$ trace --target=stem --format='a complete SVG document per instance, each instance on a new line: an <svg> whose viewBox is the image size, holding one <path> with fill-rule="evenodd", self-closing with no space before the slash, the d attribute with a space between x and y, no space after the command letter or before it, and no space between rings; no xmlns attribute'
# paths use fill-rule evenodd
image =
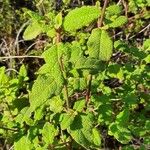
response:
<svg viewBox="0 0 150 150"><path fill-rule="evenodd" d="M88 77L88 83L86 95L86 106L89 102L90 100L91 90L92 81L92 77L91 73ZM108 3L108 0L105 0L104 3L104 5L102 11L101 16L98 20L97 25L98 28L102 26L103 21L105 13L106 8Z"/></svg>
<svg viewBox="0 0 150 150"><path fill-rule="evenodd" d="M66 101L67 111L69 108L69 99L68 92L67 81L67 77L66 73L64 69L63 60L64 59L60 58L60 65L63 76L65 80L64 89L64 96Z"/></svg>
<svg viewBox="0 0 150 150"><path fill-rule="evenodd" d="M15 132L18 132L18 129L9 128L5 127L1 127L0 125L0 129L7 130Z"/></svg>
<svg viewBox="0 0 150 150"><path fill-rule="evenodd" d="M86 95L86 104L88 104L90 99L91 91L92 77L91 73L90 75L89 73L88 79L88 83Z"/></svg>
<svg viewBox="0 0 150 150"><path fill-rule="evenodd" d="M26 55L22 56L8 56L0 57L0 61L2 59L15 59L28 58L36 58L43 59L43 57L41 56L29 56Z"/></svg>
<svg viewBox="0 0 150 150"><path fill-rule="evenodd" d="M97 25L98 28L102 26L104 18L105 12L108 2L108 0L105 0L104 3L103 10L102 8L101 16L98 20Z"/></svg>
<svg viewBox="0 0 150 150"><path fill-rule="evenodd" d="M65 71L63 62L63 58L62 57L58 60L60 61L60 65L61 71L63 75L65 81L64 88L64 96L66 101L67 111L69 108L69 98L68 93L67 80L67 76ZM56 44L60 43L61 41L61 29L57 29L56 32L57 30L56 37Z"/></svg>

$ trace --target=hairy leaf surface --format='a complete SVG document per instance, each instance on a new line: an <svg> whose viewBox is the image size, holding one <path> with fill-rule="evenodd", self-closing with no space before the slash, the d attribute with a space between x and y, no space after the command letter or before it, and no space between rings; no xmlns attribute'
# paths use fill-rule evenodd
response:
<svg viewBox="0 0 150 150"><path fill-rule="evenodd" d="M54 46L47 50L43 55L45 59L46 63L41 69L39 73L41 73L40 74L34 84L29 98L30 98L30 101L31 107L33 110L40 106L44 103L50 98L56 95L60 94L61 91L63 87L64 81L64 80L61 68L60 60L62 56L63 53L61 51L59 54L59 49L55 44Z"/></svg>
<svg viewBox="0 0 150 150"><path fill-rule="evenodd" d="M115 137L117 140L123 144L126 144L130 142L132 138L132 134L131 134L130 130L129 130L127 125L129 121L129 110L130 109L126 108L124 110L117 115L116 119L117 120L109 125L109 129L108 134Z"/></svg>
<svg viewBox="0 0 150 150"><path fill-rule="evenodd" d="M72 31L76 31L77 29L81 29L83 27L88 25L100 16L100 10L97 8L93 6L84 6L80 8L77 8L69 12L68 14L65 18L64 23L63 25L65 30L70 32Z"/></svg>
<svg viewBox="0 0 150 150"><path fill-rule="evenodd" d="M107 6L106 13L108 13L110 15L119 15L122 11L121 7L118 5L112 5L108 7Z"/></svg>
<svg viewBox="0 0 150 150"><path fill-rule="evenodd" d="M76 116L72 124L68 130L68 131L74 140L78 143L84 147L88 149L89 147L90 149L92 145L92 148L98 148L100 146L101 142L100 143L101 139L99 135L99 132L93 127L91 118L87 115L79 115L77 116Z"/></svg>
<svg viewBox="0 0 150 150"><path fill-rule="evenodd" d="M126 128L124 124L124 126L119 124L115 122L115 123L110 124L108 134L115 137L117 140L123 144L128 144L131 140L132 139L132 135L130 131L129 131L127 127Z"/></svg>
<svg viewBox="0 0 150 150"><path fill-rule="evenodd" d="M127 18L124 16L119 16L119 17L115 19L112 23L108 24L108 26L114 28L119 27L123 25L127 22Z"/></svg>
<svg viewBox="0 0 150 150"><path fill-rule="evenodd" d="M98 28L96 29L94 29L91 34L87 43L89 52L89 56L93 58L94 58L104 61L108 61L110 58L112 54L113 44L111 39L108 34L105 30L102 30Z"/></svg>
<svg viewBox="0 0 150 150"><path fill-rule="evenodd" d="M58 130L54 125L47 122L46 124L45 122L45 124L42 131L43 139L46 143L48 145L53 143L54 141L55 136L59 135L58 134Z"/></svg>
<svg viewBox="0 0 150 150"><path fill-rule="evenodd" d="M35 38L41 33L42 33L42 28L37 21L35 21L31 23L26 29L23 35L23 38L26 40L31 40Z"/></svg>

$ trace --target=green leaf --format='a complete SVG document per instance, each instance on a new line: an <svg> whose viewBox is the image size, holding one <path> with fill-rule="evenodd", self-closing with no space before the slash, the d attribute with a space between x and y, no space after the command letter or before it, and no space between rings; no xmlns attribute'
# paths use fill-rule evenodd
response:
<svg viewBox="0 0 150 150"><path fill-rule="evenodd" d="M84 57L83 52L83 51L80 44L77 42L73 42L71 46L71 50L72 50L71 52L71 56L70 61L75 65L78 60L79 59Z"/></svg>
<svg viewBox="0 0 150 150"><path fill-rule="evenodd" d="M111 39L108 34L105 30L102 30L98 28L97 28L93 30L92 31L91 36L89 38L87 43L89 54L89 56L103 61L108 61L110 58L112 54L113 44Z"/></svg>
<svg viewBox="0 0 150 150"><path fill-rule="evenodd" d="M45 122L45 124L42 131L42 137L46 144L48 145L53 143L54 141L55 136L57 136L59 132L58 130L54 125L47 122L46 124Z"/></svg>
<svg viewBox="0 0 150 150"><path fill-rule="evenodd" d="M99 70L100 66L100 61L94 58L86 58L85 57L78 59L78 60L75 65L75 68L78 69L88 69L95 70Z"/></svg>
<svg viewBox="0 0 150 150"><path fill-rule="evenodd" d="M43 111L44 111L43 107L42 106L40 107L39 108L35 110L34 115L34 121L41 120L44 115Z"/></svg>
<svg viewBox="0 0 150 150"><path fill-rule="evenodd" d="M56 70L56 73L58 69L56 69L54 68L59 68L59 70L61 70L60 67L61 65L61 60L63 60L63 64L66 65L66 62L67 64L70 58L70 45L68 43L64 44L62 43L58 43L60 44L54 45L43 53L42 56L44 57L46 64L50 65L50 68L48 72L54 72L52 73L56 75L55 72ZM58 67L55 67L56 66Z"/></svg>
<svg viewBox="0 0 150 150"><path fill-rule="evenodd" d="M25 65L22 65L20 68L19 72L19 76L24 77L24 78L27 77L27 71Z"/></svg>
<svg viewBox="0 0 150 150"><path fill-rule="evenodd" d="M31 40L35 38L40 34L42 33L42 28L37 21L35 21L31 23L26 29L23 35L24 40Z"/></svg>
<svg viewBox="0 0 150 150"><path fill-rule="evenodd" d="M38 21L43 19L43 16L39 15L38 13L25 8L22 9L26 12L25 13L29 15L33 21Z"/></svg>
<svg viewBox="0 0 150 150"><path fill-rule="evenodd" d="M110 121L111 123L113 118L111 117L113 116L112 105L108 103L109 104L105 103L101 105L98 110L99 115L98 118L99 123L103 123L107 125L110 124Z"/></svg>
<svg viewBox="0 0 150 150"><path fill-rule="evenodd" d="M143 43L143 49L146 51L150 51L150 39L146 39Z"/></svg>
<svg viewBox="0 0 150 150"><path fill-rule="evenodd" d="M51 47L51 48L44 52L43 56L44 56L46 63L40 70L40 74L34 84L32 88L32 90L29 96L30 100L30 105L34 112L35 109L43 104L49 99L60 94L62 90L64 83L64 79L62 71L60 66L61 66L60 58L63 56L63 52L59 50L63 50L58 48L58 46L55 45ZM47 66L46 69L44 66Z"/></svg>
<svg viewBox="0 0 150 150"><path fill-rule="evenodd" d="M19 149L24 150L28 150L33 148L33 146L28 138L29 137L24 136L22 137L17 141L17 139L14 144L14 149L17 150L21 150Z"/></svg>
<svg viewBox="0 0 150 150"><path fill-rule="evenodd" d="M30 102L30 106L33 111L37 108L44 104L48 99L56 95L60 94L61 90L62 92L63 84L63 80L62 78L58 76L58 78L54 78L56 77L49 75L51 74L46 74L44 75L39 75L34 84L32 88L32 90L29 96Z"/></svg>
<svg viewBox="0 0 150 150"><path fill-rule="evenodd" d="M128 124L129 118L130 113L128 108L125 108L124 110L117 115L116 120L117 123L125 125L127 122Z"/></svg>
<svg viewBox="0 0 150 150"><path fill-rule="evenodd" d="M85 106L85 99L81 99L81 100L76 101L73 108L74 109L79 112L81 112Z"/></svg>
<svg viewBox="0 0 150 150"><path fill-rule="evenodd" d="M112 123L111 125L110 123L108 134L115 137L117 140L123 144L127 144L132 140L132 136L131 133L127 128L125 124L124 125L124 126L121 125L117 123Z"/></svg>
<svg viewBox="0 0 150 150"><path fill-rule="evenodd" d="M77 91L83 91L87 86L87 80L85 78L81 78L77 77L78 78L72 78L72 85L74 90ZM70 79L71 79L71 78L70 77Z"/></svg>
<svg viewBox="0 0 150 150"><path fill-rule="evenodd" d="M95 128L94 127L92 131L93 135L93 138L94 144L98 146L101 145L101 137L99 131Z"/></svg>
<svg viewBox="0 0 150 150"><path fill-rule="evenodd" d="M130 142L132 138L132 136L130 130L128 130L128 125L127 125L129 121L129 110L130 109L126 108L124 110L117 115L116 119L117 120L109 125L109 129L108 134L115 137L117 140L123 144L126 144Z"/></svg>
<svg viewBox="0 0 150 150"><path fill-rule="evenodd" d="M70 11L64 19L64 23L63 25L65 30L70 32L75 31L82 28L82 27L87 26L92 22L97 19L100 15L100 10L94 6L82 6L84 7L73 9L75 10Z"/></svg>
<svg viewBox="0 0 150 150"><path fill-rule="evenodd" d="M62 23L62 13L60 12L55 18L55 28L58 29L61 27Z"/></svg>
<svg viewBox="0 0 150 150"><path fill-rule="evenodd" d="M2 85L8 81L8 79L5 73L5 67L1 67L0 70L0 85Z"/></svg>
<svg viewBox="0 0 150 150"><path fill-rule="evenodd" d="M101 143L100 141L101 141L100 135L99 137L98 134L98 130L97 132L95 128L94 128L92 124L93 123L93 119L92 121L91 118L87 115L77 115L74 120L69 129L68 130L68 131L72 137L77 143L81 145L85 148L87 149L94 148L99 148Z"/></svg>
<svg viewBox="0 0 150 150"><path fill-rule="evenodd" d="M63 0L63 2L66 6L67 5L69 4L71 0Z"/></svg>
<svg viewBox="0 0 150 150"><path fill-rule="evenodd" d="M126 23L127 23L127 17L123 16L119 16L119 17L115 19L112 23L108 24L108 26L113 28L120 27Z"/></svg>
<svg viewBox="0 0 150 150"><path fill-rule="evenodd" d="M119 15L122 11L121 7L118 5L112 5L106 8L106 15L107 13L112 16L115 15Z"/></svg>
<svg viewBox="0 0 150 150"><path fill-rule="evenodd" d="M64 101L59 97L61 96L56 96L52 98L49 103L50 107L50 110L54 112L55 113L60 113L63 109Z"/></svg>
<svg viewBox="0 0 150 150"><path fill-rule="evenodd" d="M61 124L61 129L64 130L70 127L70 126L74 120L75 116L76 113L74 112L70 112L72 111L68 112L63 114L61 114L61 121L60 126Z"/></svg>

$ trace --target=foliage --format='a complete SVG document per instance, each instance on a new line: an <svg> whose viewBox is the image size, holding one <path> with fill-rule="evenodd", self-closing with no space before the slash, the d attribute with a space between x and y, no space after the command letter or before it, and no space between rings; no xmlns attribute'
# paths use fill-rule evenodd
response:
<svg viewBox="0 0 150 150"><path fill-rule="evenodd" d="M108 146L105 142L105 138L112 139L124 149L136 149L134 142L140 140L140 149L144 148L147 149L150 142L149 136L150 132L149 112L150 110L149 104L150 94L150 70L149 66L150 62L150 49L149 39L145 38L143 44L138 47L136 41L131 41L132 45L124 39L118 38L113 33L126 27L130 21L122 5L111 1L105 10L97 0L95 6L83 6L72 9L69 7L70 1L64 0L59 9L54 9L55 2L51 1L48 6L48 1L36 3L38 12L24 9L25 15L29 17L30 23L22 34L25 41L35 40L38 36L43 35L48 38L48 43L44 50L42 56L45 62L36 73L37 77L32 83L28 75L28 70L23 64L17 73L12 76L8 74L7 67L0 67L0 138L7 139L8 143L13 146L15 150L25 149L26 150L63 149L103 149L107 148L114 149ZM148 5L143 1L136 1L129 0L129 12L135 13L137 8L138 9ZM126 28L126 34L130 33L129 28ZM41 6L41 3L46 6L44 10Z"/></svg>

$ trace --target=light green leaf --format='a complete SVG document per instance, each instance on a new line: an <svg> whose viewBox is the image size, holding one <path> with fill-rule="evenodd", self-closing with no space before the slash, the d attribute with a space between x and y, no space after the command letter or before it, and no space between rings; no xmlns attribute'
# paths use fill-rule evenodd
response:
<svg viewBox="0 0 150 150"><path fill-rule="evenodd" d="M72 81L72 85L74 90L77 91L83 91L87 86L87 80L85 78L81 78L77 77L78 78L73 78Z"/></svg>
<svg viewBox="0 0 150 150"><path fill-rule="evenodd" d="M56 96L52 98L49 103L50 107L50 110L54 112L55 113L60 113L63 109L64 101L59 97L61 96Z"/></svg>
<svg viewBox="0 0 150 150"><path fill-rule="evenodd" d="M92 129L93 135L93 140L95 145L100 146L101 144L101 137L99 131L95 128Z"/></svg>
<svg viewBox="0 0 150 150"><path fill-rule="evenodd" d="M44 111L43 107L42 106L40 107L39 108L35 110L34 115L34 119L35 121L40 120L41 120L44 115L43 111Z"/></svg>
<svg viewBox="0 0 150 150"><path fill-rule="evenodd" d="M52 144L54 141L55 136L57 136L59 131L58 130L54 125L47 122L46 124L45 122L45 124L42 131L42 135L43 139L47 145Z"/></svg>
<svg viewBox="0 0 150 150"><path fill-rule="evenodd" d="M22 137L17 141L17 139L14 144L14 149L17 150L29 150L33 148L33 146L28 138L29 137L24 136Z"/></svg>
<svg viewBox="0 0 150 150"><path fill-rule="evenodd" d="M98 142L98 140L101 140L100 137L97 132L94 128L92 124L93 122L89 116L85 115L77 115L74 120L69 129L68 130L68 131L72 137L77 143L81 145L85 148L87 149L94 148L99 148L101 143L102 142Z"/></svg>
<svg viewBox="0 0 150 150"><path fill-rule="evenodd" d="M129 118L130 113L128 108L125 108L124 110L117 115L116 120L117 123L125 125L127 122L128 124Z"/></svg>
<svg viewBox="0 0 150 150"><path fill-rule="evenodd" d="M121 7L118 5L112 5L106 8L106 15L107 13L112 16L115 15L119 15L122 11Z"/></svg>
<svg viewBox="0 0 150 150"><path fill-rule="evenodd" d="M88 69L95 70L99 70L100 66L100 61L98 59L92 58L86 58L85 57L78 59L78 60L75 65L75 68L78 69Z"/></svg>
<svg viewBox="0 0 150 150"><path fill-rule="evenodd" d="M75 31L78 29L80 29L85 26L87 26L92 22L97 19L100 15L100 11L97 7L93 6L82 6L84 7L73 9L75 10L70 11L67 15L64 20L64 24L63 25L65 30L70 32Z"/></svg>
<svg viewBox="0 0 150 150"><path fill-rule="evenodd" d="M33 21L38 21L43 19L43 16L39 15L38 13L25 8L22 9L26 12L25 13L29 15Z"/></svg>
<svg viewBox="0 0 150 150"><path fill-rule="evenodd" d="M62 13L60 12L55 18L55 28L57 29L61 27L62 23Z"/></svg>
<svg viewBox="0 0 150 150"><path fill-rule="evenodd" d="M85 106L85 99L81 99L81 100L76 101L73 108L74 109L79 112L81 112Z"/></svg>
<svg viewBox="0 0 150 150"><path fill-rule="evenodd" d="M63 0L63 2L66 6L67 5L69 4L71 0Z"/></svg>
<svg viewBox="0 0 150 150"><path fill-rule="evenodd" d="M25 65L22 65L20 68L19 72L19 76L23 77L27 77L27 71Z"/></svg>
<svg viewBox="0 0 150 150"><path fill-rule="evenodd" d="M120 27L126 23L127 23L127 17L123 16L119 16L119 17L115 19L112 23L108 24L108 26L113 28Z"/></svg>
<svg viewBox="0 0 150 150"><path fill-rule="evenodd" d="M31 40L35 38L40 34L42 33L42 28L37 21L35 21L31 23L26 29L23 35L24 40Z"/></svg>
<svg viewBox="0 0 150 150"><path fill-rule="evenodd" d="M71 46L71 56L70 60L73 64L77 64L76 63L78 60L79 59L84 57L83 52L82 48L81 50L81 45L77 42L73 42Z"/></svg>
<svg viewBox="0 0 150 150"><path fill-rule="evenodd" d="M108 34L105 30L102 30L98 28L97 28L93 30L90 37L89 38L87 43L88 47L89 55L90 57L98 59L98 60L107 61L109 60L112 54L113 44L111 39Z"/></svg>
<svg viewBox="0 0 150 150"><path fill-rule="evenodd" d="M1 67L0 70L0 85L2 85L8 81L8 79L5 73L5 67Z"/></svg>
<svg viewBox="0 0 150 150"><path fill-rule="evenodd" d="M147 64L150 63L150 55L147 55L144 59Z"/></svg>
<svg viewBox="0 0 150 150"><path fill-rule="evenodd" d="M30 103L30 107L31 107L33 111L37 108L44 104L48 99L54 96L59 94L61 91L63 87L63 79L59 75L58 73L58 78L50 75L51 74L44 74L46 75L42 74L44 75L39 75L34 84L32 88L31 94L29 95Z"/></svg>
<svg viewBox="0 0 150 150"><path fill-rule="evenodd" d="M150 39L146 39L143 43L143 49L146 51L150 51Z"/></svg>
<svg viewBox="0 0 150 150"><path fill-rule="evenodd" d="M51 48L44 52L43 56L44 56L46 63L41 69L40 72L40 74L34 84L32 88L32 90L29 96L30 100L30 105L33 110L45 103L48 99L58 95L61 93L64 83L64 79L61 68L60 59L63 55L63 52L55 45L51 47ZM43 69L44 66L48 66L47 67Z"/></svg>
<svg viewBox="0 0 150 150"><path fill-rule="evenodd" d="M76 113L74 112L67 112L69 113L65 113L61 114L61 121L60 125L62 130L64 130L68 128L69 128L73 121Z"/></svg>

